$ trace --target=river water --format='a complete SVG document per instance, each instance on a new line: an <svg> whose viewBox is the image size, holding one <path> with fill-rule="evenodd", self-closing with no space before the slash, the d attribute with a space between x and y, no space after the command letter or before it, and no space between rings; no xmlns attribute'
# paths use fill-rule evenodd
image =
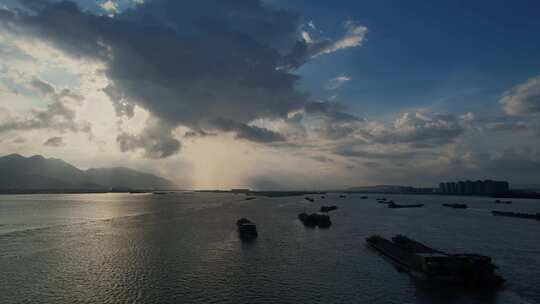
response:
<svg viewBox="0 0 540 304"><path fill-rule="evenodd" d="M398 203L425 203L425 208L403 209L389 209L373 200L377 195L365 200L354 194L341 199L337 194L330 194L311 203L300 197L262 198L246 201L244 196L225 193L176 193L167 195L135 194L0 195L0 303L540 303L540 221L491 216L492 209L540 213L540 201L515 199L512 205L495 205L491 198L414 195L384 195ZM365 246L365 237L375 234L389 237L401 233L440 249L451 252L475 252L491 256L499 267L498 271L507 281L504 288L496 293L474 294L453 290L434 289L416 282ZM301 211L315 212L321 205L338 205L338 210L330 213L333 224L330 229L305 228L296 218ZM255 242L245 245L238 240L235 223L239 217L247 217L257 224L259 236ZM464 202L470 206L465 210L441 207L443 202Z"/></svg>

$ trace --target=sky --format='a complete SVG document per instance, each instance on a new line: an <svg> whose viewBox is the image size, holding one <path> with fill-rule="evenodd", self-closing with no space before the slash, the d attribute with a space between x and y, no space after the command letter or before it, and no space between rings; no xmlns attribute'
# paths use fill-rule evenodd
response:
<svg viewBox="0 0 540 304"><path fill-rule="evenodd" d="M385 184L435 187L439 182L466 179L502 179L514 185L540 185L540 34L539 1L530 0L502 1L278 0L85 0L63 1L29 0L0 0L0 155L15 153L60 158L80 168L124 166L161 175L188 189L224 189L240 187L259 189L328 189Z"/></svg>

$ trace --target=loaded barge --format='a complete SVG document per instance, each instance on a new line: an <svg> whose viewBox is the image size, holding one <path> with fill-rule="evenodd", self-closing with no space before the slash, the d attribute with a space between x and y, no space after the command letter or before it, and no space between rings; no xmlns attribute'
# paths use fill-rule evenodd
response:
<svg viewBox="0 0 540 304"><path fill-rule="evenodd" d="M467 207L467 205L466 204L458 203L446 203L442 204L443 206L451 208L462 209L466 209Z"/></svg>
<svg viewBox="0 0 540 304"><path fill-rule="evenodd" d="M528 219L540 220L540 213L532 214L526 213L522 213L510 212L493 210L492 213L493 215L498 216L502 216L519 218Z"/></svg>
<svg viewBox="0 0 540 304"><path fill-rule="evenodd" d="M366 239L367 244L372 248L405 270L413 277L424 281L462 286L468 288L500 288L505 280L494 272L496 266L492 264L490 257L477 254L451 254L431 248L421 243L401 235L394 236L391 241L376 235L374 235Z"/></svg>
<svg viewBox="0 0 540 304"><path fill-rule="evenodd" d="M236 222L240 239L243 241L251 241L257 238L258 234L257 229L255 224L248 219L246 218L241 218Z"/></svg>

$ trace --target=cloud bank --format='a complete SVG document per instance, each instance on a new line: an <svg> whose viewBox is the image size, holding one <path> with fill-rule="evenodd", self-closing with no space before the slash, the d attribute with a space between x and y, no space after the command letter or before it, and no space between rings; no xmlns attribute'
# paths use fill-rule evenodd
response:
<svg viewBox="0 0 540 304"><path fill-rule="evenodd" d="M118 116L132 118L135 105L144 108L169 127L183 126L199 131L209 126L218 130L236 133L236 137L257 142L270 142L285 139L273 131L250 125L252 121L262 118L271 119L286 117L289 112L300 109L307 103L307 97L296 89L297 76L283 66L298 67L311 58L361 44L368 29L350 22L344 23L345 35L335 40L327 39L306 41L300 37L301 16L293 12L274 8L257 0L220 1L212 0L190 1L157 0L145 2L110 17L97 15L81 10L72 1L58 2L26 0L20 2L25 8L20 10L0 10L0 23L11 32L48 41L69 55L103 63L109 84L102 90L109 96ZM163 157L171 155L171 147L180 148L179 144L171 145L170 132L156 132L148 130L136 137L120 133L118 141L122 150L126 151L150 143L148 156ZM107 11L114 12L118 9L110 0L100 4ZM155 136L165 135L164 139L150 142L144 138L151 133ZM35 83L36 87L44 92L53 90L42 83ZM303 47L302 53L296 51ZM164 151L156 152L161 147Z"/></svg>

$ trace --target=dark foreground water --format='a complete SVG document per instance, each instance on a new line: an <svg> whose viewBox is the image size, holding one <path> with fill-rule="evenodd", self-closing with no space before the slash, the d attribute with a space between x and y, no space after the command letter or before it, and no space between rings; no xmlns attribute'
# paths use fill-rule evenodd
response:
<svg viewBox="0 0 540 304"><path fill-rule="evenodd" d="M426 207L418 209L389 209L371 199L362 200L355 194L341 200L336 194L310 203L300 197L266 198L245 201L243 195L199 193L165 195L135 194L41 195L0 196L0 303L375 303L540 303L540 221L491 216L492 209L540 212L540 202L531 200L515 200L513 205L494 205L489 198L421 196L385 196L401 203L425 202ZM506 287L493 295L469 294L457 291L434 289L416 283L365 246L364 238L375 233L390 237L397 233L402 233L444 250L477 252L492 256L501 273L507 280ZM330 214L334 224L329 230L307 229L295 218L300 211L316 211L322 204L336 204L340 209ZM238 239L234 222L244 215L257 223L260 237L252 244L242 244ZM468 210L449 209L439 205L444 202L465 202L470 205Z"/></svg>

